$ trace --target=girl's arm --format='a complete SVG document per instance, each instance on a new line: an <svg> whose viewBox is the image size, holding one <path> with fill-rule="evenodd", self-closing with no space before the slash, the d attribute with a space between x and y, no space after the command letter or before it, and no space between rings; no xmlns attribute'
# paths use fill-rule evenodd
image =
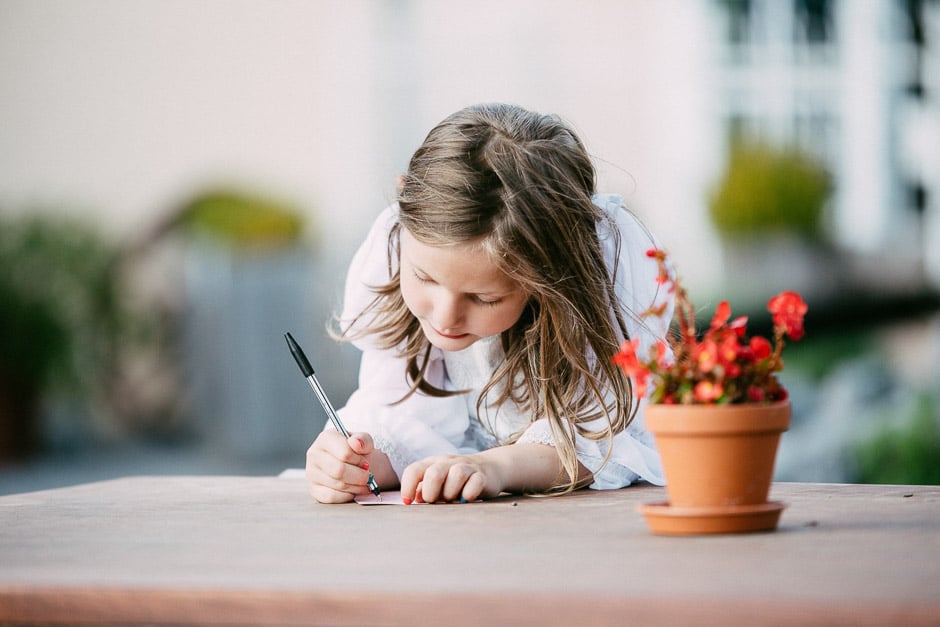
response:
<svg viewBox="0 0 940 627"><path fill-rule="evenodd" d="M482 498L492 498L502 493L543 492L568 482L554 446L542 444L527 443L497 447L471 455L450 455L429 457L409 465L404 471L401 481L402 498L406 504L419 499L427 502L440 501L472 501ZM591 482L591 473L579 464L578 487L586 485Z"/></svg>

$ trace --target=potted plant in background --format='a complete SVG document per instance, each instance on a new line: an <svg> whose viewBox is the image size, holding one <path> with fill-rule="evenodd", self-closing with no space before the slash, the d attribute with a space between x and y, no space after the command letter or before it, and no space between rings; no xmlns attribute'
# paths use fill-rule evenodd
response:
<svg viewBox="0 0 940 627"><path fill-rule="evenodd" d="M184 236L183 282L185 297L183 357L187 374L187 394L192 422L215 454L258 463L283 464L298 452L298 443L312 438L318 424L311 420L309 397L293 383L296 366L283 354L283 332L316 327L314 321L329 315L316 310L327 305L320 288L325 279L316 262L316 221L294 202L268 192L234 185L212 187L197 191L171 215L172 228Z"/></svg>
<svg viewBox="0 0 940 627"><path fill-rule="evenodd" d="M725 167L711 189L707 199L709 215L721 242L729 289L735 299L749 306L760 305L750 301L751 295L766 290L794 289L817 298L825 295L826 286L837 285L842 271L842 261L825 237L826 209L833 190L832 175L820 158L797 146L773 143L767 140L742 135L731 143Z"/></svg>
<svg viewBox="0 0 940 627"><path fill-rule="evenodd" d="M638 340L626 340L613 360L633 381L637 398L642 398L651 390L646 412L646 427L654 434L663 462L669 502L644 505L642 510L653 533L665 534L724 533L775 529L785 504L767 501L780 434L789 427L790 407L787 392L775 375L783 369L782 352L786 338L796 341L804 335L803 320L808 307L798 293L790 291L776 295L767 303L774 324L773 341L761 336L748 337L746 316L732 317L728 301L720 302L708 328L700 335L695 323L695 311L683 286L668 267L666 252L654 248L646 253L660 264L658 279L675 295L675 332L669 344L661 340L648 356L637 355Z"/></svg>

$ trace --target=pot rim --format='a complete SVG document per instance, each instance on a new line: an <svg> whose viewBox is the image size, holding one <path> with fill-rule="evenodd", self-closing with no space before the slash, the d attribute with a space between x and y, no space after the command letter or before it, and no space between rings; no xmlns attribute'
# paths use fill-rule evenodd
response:
<svg viewBox="0 0 940 627"><path fill-rule="evenodd" d="M646 408L645 417L647 429L657 436L665 435L700 434L760 433L785 431L789 427L791 412L791 402L787 399L773 403L711 404L681 405L649 404Z"/></svg>

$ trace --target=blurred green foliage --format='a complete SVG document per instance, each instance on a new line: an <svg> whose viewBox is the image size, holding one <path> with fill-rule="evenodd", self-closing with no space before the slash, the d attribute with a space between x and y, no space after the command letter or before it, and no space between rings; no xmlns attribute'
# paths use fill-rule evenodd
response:
<svg viewBox="0 0 940 627"><path fill-rule="evenodd" d="M733 144L724 170L709 198L709 211L714 224L720 233L733 238L757 234L780 233L797 235L814 240L821 238L823 212L832 190L831 175L820 161L795 147L779 147L763 141L742 139Z"/></svg>
<svg viewBox="0 0 940 627"><path fill-rule="evenodd" d="M809 335L799 342L787 344L785 363L787 371L797 373L811 380L821 380L846 362L870 353L876 347L872 330L861 329L837 333L822 333L815 335Z"/></svg>
<svg viewBox="0 0 940 627"><path fill-rule="evenodd" d="M42 399L51 394L83 402L102 395L115 372L119 350L126 347L136 331L130 308L125 305L120 279L121 251L87 223L81 220L35 213L13 216L0 213L0 459L29 456L42 444L39 423Z"/></svg>
<svg viewBox="0 0 940 627"><path fill-rule="evenodd" d="M300 238L306 225L298 209L287 203L260 194L229 189L217 189L200 193L185 205L179 216L179 225L186 231L195 235L206 236L223 242L235 248L272 248L295 242Z"/></svg>
<svg viewBox="0 0 940 627"><path fill-rule="evenodd" d="M0 214L0 372L25 384L70 386L87 384L96 378L123 335L128 316L119 296L119 250L87 223L74 219L33 214L12 217Z"/></svg>
<svg viewBox="0 0 940 627"><path fill-rule="evenodd" d="M925 392L918 396L912 416L906 421L907 427L884 428L871 439L858 447L855 452L856 480L862 483L930 485L940 485L940 408L935 398Z"/></svg>

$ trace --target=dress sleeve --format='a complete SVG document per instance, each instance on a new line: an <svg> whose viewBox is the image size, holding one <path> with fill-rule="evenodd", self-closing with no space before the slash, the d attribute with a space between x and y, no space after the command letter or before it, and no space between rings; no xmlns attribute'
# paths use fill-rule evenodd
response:
<svg viewBox="0 0 940 627"><path fill-rule="evenodd" d="M457 453L469 423L465 402L459 397L438 398L416 393L401 401L409 389L405 362L394 349L380 349L367 336L352 343L362 351L357 388L338 412L348 430L366 432L372 435L378 449L385 452L399 478L406 465L430 455ZM374 298L373 288L389 281L388 236L397 219L397 207L393 205L382 212L353 258L347 276L341 325L349 329L357 316ZM445 377L443 359L439 351L433 348L426 376L432 384L442 386ZM368 323L367 317L355 321L356 328ZM396 270L393 259L392 272Z"/></svg>
<svg viewBox="0 0 940 627"><path fill-rule="evenodd" d="M646 256L646 250L659 245L638 219L623 208L621 197L614 195L596 197L594 202L604 209L610 219L597 226L609 271L614 272L615 286L630 336L640 340L640 351L648 351L658 340L666 338L673 311L673 297L656 280L658 269L656 261ZM665 484L661 461L652 436L645 428L644 412L647 399L641 399L638 411L629 427L609 440L594 441L577 434L575 444L579 461L594 474L594 481L590 487L596 489L618 489L642 479L659 486ZM533 442L553 445L554 441L547 419L541 419L531 424L520 438L519 442ZM665 304L660 315L642 316L644 312ZM619 248L617 239L612 229L619 233Z"/></svg>

